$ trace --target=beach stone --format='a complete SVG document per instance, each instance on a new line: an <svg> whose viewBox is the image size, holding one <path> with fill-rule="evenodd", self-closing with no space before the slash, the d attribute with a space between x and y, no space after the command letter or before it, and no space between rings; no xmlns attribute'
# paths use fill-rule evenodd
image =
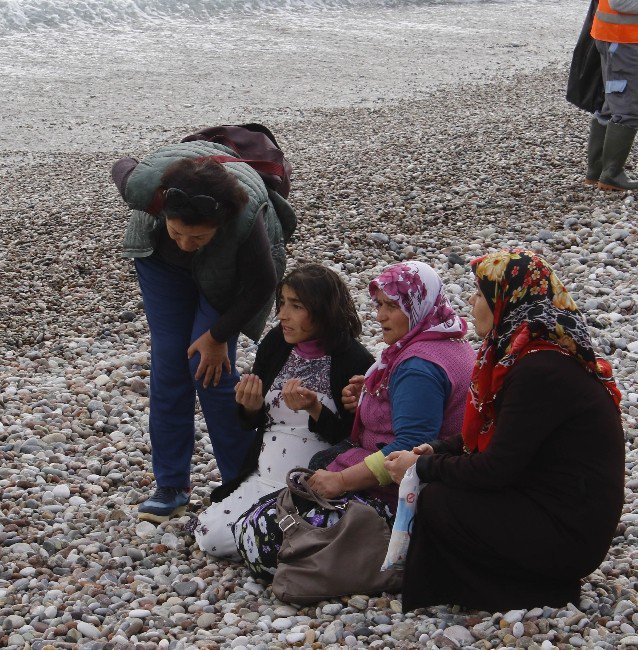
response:
<svg viewBox="0 0 638 650"><path fill-rule="evenodd" d="M448 256L448 263L450 266L459 265L463 266L466 262L465 258L459 254L455 252L451 252Z"/></svg>
<svg viewBox="0 0 638 650"><path fill-rule="evenodd" d="M213 627L216 623L217 619L217 615L210 613L205 613L198 617L197 622L197 627L203 629L208 629Z"/></svg>
<svg viewBox="0 0 638 650"><path fill-rule="evenodd" d="M322 635L321 634L321 639L324 644L331 644L336 643L343 638L343 627L341 623L337 621L333 621L326 627Z"/></svg>
<svg viewBox="0 0 638 650"><path fill-rule="evenodd" d="M249 641L248 637L244 636L239 636L237 637L231 641L231 648L245 648L249 642Z"/></svg>
<svg viewBox="0 0 638 650"><path fill-rule="evenodd" d="M526 610L510 610L504 614L503 619L502 619L506 624L510 625L514 623L522 621L524 616L525 616Z"/></svg>
<svg viewBox="0 0 638 650"><path fill-rule="evenodd" d="M121 628L128 637L138 634L142 630L144 626L144 622L141 618L129 616Z"/></svg>
<svg viewBox="0 0 638 650"><path fill-rule="evenodd" d="M23 543L17 543L10 546L10 552L17 555L21 555L26 556L35 554L34 550L29 544Z"/></svg>
<svg viewBox="0 0 638 650"><path fill-rule="evenodd" d="M368 637L374 634L374 632L368 627L364 626L362 627L356 628L353 633L355 637Z"/></svg>
<svg viewBox="0 0 638 650"><path fill-rule="evenodd" d="M138 562L143 560L146 556L143 550L135 547L127 547L125 550L126 555L134 561Z"/></svg>
<svg viewBox="0 0 638 650"><path fill-rule="evenodd" d="M403 623L397 623L392 627L391 636L395 639L399 641L407 640L415 636L415 627L413 623L409 622Z"/></svg>
<svg viewBox="0 0 638 650"><path fill-rule="evenodd" d="M355 596L348 600L348 606L358 610L365 610L368 605L368 600L367 600L361 596Z"/></svg>
<svg viewBox="0 0 638 650"><path fill-rule="evenodd" d="M21 648L25 646L27 642L22 635L16 633L9 635L7 643L10 646Z"/></svg>
<svg viewBox="0 0 638 650"><path fill-rule="evenodd" d="M145 521L141 521L136 525L135 529L137 536L144 539L152 537L157 533L157 527L150 522Z"/></svg>
<svg viewBox="0 0 638 650"><path fill-rule="evenodd" d="M460 647L473 644L476 640L466 627L459 625L453 625L444 629L443 636L449 639L455 643Z"/></svg>
<svg viewBox="0 0 638 650"><path fill-rule="evenodd" d="M160 543L164 545L170 549L175 549L179 546L179 541L176 535L167 532L163 534Z"/></svg>
<svg viewBox="0 0 638 650"><path fill-rule="evenodd" d="M9 630L18 629L22 627L26 624L25 618L21 616L14 614L9 614L4 620L2 627Z"/></svg>
<svg viewBox="0 0 638 650"><path fill-rule="evenodd" d="M53 432L42 437L42 442L48 444L63 443L67 442L67 437L65 434L58 432Z"/></svg>
<svg viewBox="0 0 638 650"><path fill-rule="evenodd" d="M256 596L260 596L264 590L263 586L256 583L250 582L245 582L244 588L248 593Z"/></svg>
<svg viewBox="0 0 638 650"><path fill-rule="evenodd" d="M183 597L193 596L199 589L198 583L192 580L190 581L182 582L178 582L173 585L174 591Z"/></svg>
<svg viewBox="0 0 638 650"><path fill-rule="evenodd" d="M84 636L93 639L99 639L103 637L103 633L97 628L93 624L82 621L78 621L77 626L77 630Z"/></svg>
<svg viewBox="0 0 638 650"><path fill-rule="evenodd" d="M223 617L223 622L227 625L235 625L241 620L239 616L233 612L227 612Z"/></svg>
<svg viewBox="0 0 638 650"><path fill-rule="evenodd" d="M277 618L272 621L271 627L278 631L282 631L290 628L294 625L288 618Z"/></svg>
<svg viewBox="0 0 638 650"><path fill-rule="evenodd" d="M273 612L276 617L284 617L282 618L288 617L295 616L298 610L292 606L286 605L282 605L284 606L279 606L274 609Z"/></svg>
<svg viewBox="0 0 638 650"><path fill-rule="evenodd" d="M70 497L71 493L69 486L65 484L59 484L54 487L52 491L54 496L61 499L67 499Z"/></svg>

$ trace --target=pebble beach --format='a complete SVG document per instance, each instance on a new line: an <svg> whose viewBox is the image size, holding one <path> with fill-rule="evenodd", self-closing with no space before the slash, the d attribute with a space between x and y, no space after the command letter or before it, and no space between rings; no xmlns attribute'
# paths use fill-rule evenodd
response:
<svg viewBox="0 0 638 650"><path fill-rule="evenodd" d="M597 351L609 359L624 396L621 405L626 437L626 501L608 558L583 584L581 600L558 609L543 606L506 612L466 612L451 603L402 615L400 593L369 597L356 594L305 608L281 603L240 565L204 556L183 528L188 516L157 525L137 520L136 507L153 487L148 429L149 334L132 264L118 255L128 214L108 176L112 161L125 153L140 156L206 125L202 115L180 110L163 94L167 109L143 120L151 87L142 86L140 103L110 122L94 112L64 112L62 99L69 87L51 84L50 95L37 93L37 83L23 80L18 115L8 115L0 144L0 222L2 295L0 329L0 647L37 649L80 648L87 650L227 648L266 650L285 648L551 648L638 648L638 222L635 197L630 193L604 193L583 185L588 116L563 101L571 45L563 44L527 63L511 62L508 48L492 52L495 66L488 77L467 74L454 84L442 73L426 92L410 93L411 85L385 78L388 95L360 102L311 101L309 89L297 104L276 105L275 90L266 109L227 101L211 116L215 123L258 119L270 127L295 168L291 200L300 222L289 248L290 265L318 260L340 271L354 295L364 325L363 342L376 354L382 339L366 291L368 281L386 265L407 258L432 263L445 281L452 302L466 317L472 286L468 260L486 251L521 245L544 254L586 315ZM191 513L204 506L218 473L203 419L197 416ZM255 353L254 342L240 338L238 367L248 371ZM578 2L565 3L571 44L580 27ZM501 520L484 522L508 533L507 512ZM51 107L50 138L43 124L47 101ZM2 75L0 88L9 87L11 75ZM0 35L0 50L12 44ZM637 149L629 160L638 168Z"/></svg>

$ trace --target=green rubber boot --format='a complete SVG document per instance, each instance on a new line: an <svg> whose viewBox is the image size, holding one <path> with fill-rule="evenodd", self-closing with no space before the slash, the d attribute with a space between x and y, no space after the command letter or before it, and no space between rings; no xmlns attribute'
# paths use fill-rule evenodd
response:
<svg viewBox="0 0 638 650"><path fill-rule="evenodd" d="M603 149L607 125L601 125L596 118L591 119L587 155L587 171L585 180L585 184L592 185L596 185L601 175L603 164Z"/></svg>
<svg viewBox="0 0 638 650"><path fill-rule="evenodd" d="M636 133L635 129L617 123L609 122L607 126L603 150L603 167L598 184L598 189L622 191L638 189L638 181L631 178L624 172L624 167L630 152Z"/></svg>

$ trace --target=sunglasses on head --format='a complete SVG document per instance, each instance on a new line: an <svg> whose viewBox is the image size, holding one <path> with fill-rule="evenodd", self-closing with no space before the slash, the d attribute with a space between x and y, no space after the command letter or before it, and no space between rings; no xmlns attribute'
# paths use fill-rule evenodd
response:
<svg viewBox="0 0 638 650"><path fill-rule="evenodd" d="M219 202L209 195L200 195L190 196L185 192L177 188L172 187L165 190L164 194L165 204L165 208L177 211L181 209L192 209L201 214L209 215L219 209L220 205Z"/></svg>

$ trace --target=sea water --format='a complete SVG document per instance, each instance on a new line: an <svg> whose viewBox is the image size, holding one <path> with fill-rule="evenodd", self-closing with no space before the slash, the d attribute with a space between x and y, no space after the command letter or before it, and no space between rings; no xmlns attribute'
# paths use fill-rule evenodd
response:
<svg viewBox="0 0 638 650"><path fill-rule="evenodd" d="M259 118L264 112L379 105L389 102L424 99L433 88L446 84L452 87L553 64L566 65L586 10L580 0L37 0L0 0L0 150L69 150L124 147L131 129L139 131Z"/></svg>

